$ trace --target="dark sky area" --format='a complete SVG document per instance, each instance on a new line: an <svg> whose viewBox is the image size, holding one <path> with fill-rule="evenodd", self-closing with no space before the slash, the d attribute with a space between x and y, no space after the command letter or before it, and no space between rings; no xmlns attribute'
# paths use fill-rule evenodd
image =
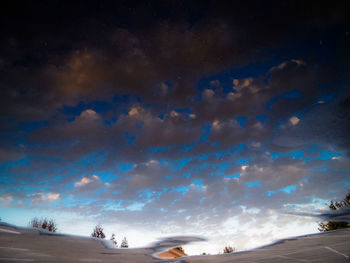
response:
<svg viewBox="0 0 350 263"><path fill-rule="evenodd" d="M286 212L314 211L327 208L325 202L343 197L350 188L350 12L344 1L34 1L2 1L0 11L0 216L5 221L25 226L34 215L55 217L62 231L88 236L96 222L104 224L107 230L129 236L131 245L142 245L161 235L188 234L202 235L209 238L207 252L215 253L229 242L238 249L250 248L288 235L317 232L317 222L310 218L287 215ZM79 226L73 227L75 220L81 220ZM199 248L187 248L197 253Z"/></svg>

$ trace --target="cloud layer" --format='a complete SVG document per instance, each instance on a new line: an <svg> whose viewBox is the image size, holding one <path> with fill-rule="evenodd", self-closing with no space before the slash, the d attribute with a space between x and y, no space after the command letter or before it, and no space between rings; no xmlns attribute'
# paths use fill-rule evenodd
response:
<svg viewBox="0 0 350 263"><path fill-rule="evenodd" d="M328 200L342 197L350 186L349 135L350 113L348 32L346 27L350 16L339 2L331 7L317 3L317 8L297 2L272 3L252 9L258 2L231 6L206 0L201 10L194 1L183 6L171 2L120 6L111 2L102 7L74 2L68 12L61 3L53 1L42 6L43 12L38 15L34 5L17 8L9 4L1 19L8 25L1 38L0 69L0 147L1 175L0 206L7 209L19 209L75 213L90 220L116 227L127 227L147 232L157 227L156 234L198 234L216 238L215 250L230 243L242 244L239 250L291 234L289 230L300 224L300 234L317 228L313 219L286 215L288 211L300 212L324 208Z"/></svg>

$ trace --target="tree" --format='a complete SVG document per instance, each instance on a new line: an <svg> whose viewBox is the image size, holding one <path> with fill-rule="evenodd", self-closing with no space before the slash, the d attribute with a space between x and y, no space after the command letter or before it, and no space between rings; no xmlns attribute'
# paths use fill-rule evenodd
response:
<svg viewBox="0 0 350 263"><path fill-rule="evenodd" d="M123 248L128 248L129 247L128 242L125 236L123 239L120 247Z"/></svg>
<svg viewBox="0 0 350 263"><path fill-rule="evenodd" d="M29 226L35 228L41 228L41 224L39 224L40 219L39 219L36 217L35 217L29 222Z"/></svg>
<svg viewBox="0 0 350 263"><path fill-rule="evenodd" d="M110 239L112 242L115 248L116 247L117 248L118 247L116 238L114 233L112 233L112 235Z"/></svg>
<svg viewBox="0 0 350 263"><path fill-rule="evenodd" d="M56 232L57 230L57 225L54 219L40 218L42 219L35 217L29 222L29 226L35 228L39 228L52 232Z"/></svg>
<svg viewBox="0 0 350 263"><path fill-rule="evenodd" d="M184 247L179 246L181 247L177 247L175 248L181 251L181 252L185 253L184 249L182 248Z"/></svg>
<svg viewBox="0 0 350 263"><path fill-rule="evenodd" d="M47 227L46 229L51 232L56 232L57 230L57 226L54 220L52 219L51 218L48 222Z"/></svg>
<svg viewBox="0 0 350 263"><path fill-rule="evenodd" d="M350 228L350 226L348 222L344 222L340 221L339 222L335 221L330 221L326 223L321 222L320 224L319 222L319 226L318 230L321 232L324 232L333 230L346 228ZM333 211L338 210L340 210L346 207L350 207L350 190L343 200L337 201L331 201L329 205L329 209Z"/></svg>
<svg viewBox="0 0 350 263"><path fill-rule="evenodd" d="M96 225L92 233L91 234L92 238L93 237L104 239L105 237L105 235L103 231L103 227L100 225Z"/></svg>
<svg viewBox="0 0 350 263"><path fill-rule="evenodd" d="M226 246L223 251L223 253L233 253L235 250L235 248L233 248L230 246Z"/></svg>

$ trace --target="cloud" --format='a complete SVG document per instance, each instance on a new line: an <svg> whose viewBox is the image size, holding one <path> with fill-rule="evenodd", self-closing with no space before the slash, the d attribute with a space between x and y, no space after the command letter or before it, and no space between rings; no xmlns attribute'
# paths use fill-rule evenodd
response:
<svg viewBox="0 0 350 263"><path fill-rule="evenodd" d="M8 195L0 195L0 201L6 202L10 202L14 200L12 196Z"/></svg>
<svg viewBox="0 0 350 263"><path fill-rule="evenodd" d="M293 126L297 125L299 123L300 119L297 117L294 116L289 119L289 123Z"/></svg>
<svg viewBox="0 0 350 263"><path fill-rule="evenodd" d="M43 204L55 201L59 199L60 199L60 194L58 193L49 192L49 193L40 192L36 192L28 196L29 200L30 198L34 204Z"/></svg>
<svg viewBox="0 0 350 263"><path fill-rule="evenodd" d="M173 110L170 112L170 116L174 118L179 116L180 114L177 112Z"/></svg>
<svg viewBox="0 0 350 263"><path fill-rule="evenodd" d="M265 138L270 135L271 127L266 125L261 124L259 121L252 119L248 119L244 128L234 119L230 120L223 121L215 120L212 124L212 129L209 135L209 140L215 142L219 142L222 147L227 148L231 147L238 143L245 143L248 139L255 140L260 140Z"/></svg>
<svg viewBox="0 0 350 263"><path fill-rule="evenodd" d="M242 167L241 165L241 170L244 171L249 167L245 165L243 165Z"/></svg>
<svg viewBox="0 0 350 263"><path fill-rule="evenodd" d="M219 80L212 80L211 82L210 80L210 84L209 82L210 86L215 87L219 87L221 83L220 82Z"/></svg>
<svg viewBox="0 0 350 263"><path fill-rule="evenodd" d="M93 175L89 177L85 177L81 178L81 180L75 183L74 184L75 187L80 187L87 186L87 185L92 183L99 182L100 180L100 179L97 175Z"/></svg>
<svg viewBox="0 0 350 263"><path fill-rule="evenodd" d="M75 183L75 186L78 187L83 186L92 182L97 179L99 178L97 177L92 177L92 179L91 179L87 177L83 177L81 180L81 181Z"/></svg>
<svg viewBox="0 0 350 263"><path fill-rule="evenodd" d="M253 163L248 166L244 171L242 178L244 181L249 182L259 181L266 190L277 190L287 186L297 184L300 180L306 176L306 165L304 162L290 158L285 157L276 159L272 162L267 163L265 162L261 163L259 162L255 164Z"/></svg>
<svg viewBox="0 0 350 263"><path fill-rule="evenodd" d="M346 98L347 99L337 100L329 104L317 104L303 116L303 122L299 122L293 131L285 131L275 139L276 144L283 146L291 146L289 145L297 146L314 143L327 147L331 145L347 155L350 143L347 134L349 124L350 108L347 102L350 99Z"/></svg>
<svg viewBox="0 0 350 263"><path fill-rule="evenodd" d="M252 87L251 83L252 84L254 79L252 78L246 78L242 79L234 79L233 82L234 88L236 92L240 92L247 88L249 88L251 92L255 93L255 89Z"/></svg>
<svg viewBox="0 0 350 263"><path fill-rule="evenodd" d="M95 120L99 119L99 117L97 113L94 110L90 109L86 109L88 110L84 110L81 114L79 118L82 120L92 121Z"/></svg>
<svg viewBox="0 0 350 263"><path fill-rule="evenodd" d="M60 198L60 194L56 193L48 193L47 196L48 199L51 200L56 200Z"/></svg>
<svg viewBox="0 0 350 263"><path fill-rule="evenodd" d="M196 115L192 113L190 114L189 115L190 120L191 119L195 119L196 117Z"/></svg>
<svg viewBox="0 0 350 263"><path fill-rule="evenodd" d="M168 93L169 89L168 85L164 84L166 83L161 83L161 87L160 85L161 89L161 93L164 95L166 95Z"/></svg>
<svg viewBox="0 0 350 263"><path fill-rule="evenodd" d="M349 17L340 5L319 5L317 9L293 3L278 3L274 8L252 9L250 3L243 2L231 7L225 4L205 2L200 10L192 3L186 3L184 8L168 2L136 5L126 11L110 3L98 8L101 12L87 12L91 6L84 8L73 2L65 21L72 25L68 27L55 22L63 20L46 5L32 9L34 13L20 12L3 18L10 29L1 34L0 115L1 202L13 207L45 208L79 213L86 218L111 222L117 218L120 223L134 227L140 225L139 218L143 218L142 227L154 230L154 224L165 234L172 234L176 231L203 233L221 240L253 245L274 238L289 225L295 228L310 224L309 219L294 219L278 213L285 208L310 209L342 195L348 185L349 159L349 78L342 73L349 69L347 37L337 34ZM312 46L320 42L316 32L323 32L326 39L321 49ZM43 22L35 12L48 14L52 19ZM247 234L241 234L234 226L239 224ZM331 50L337 45L337 53ZM289 17L295 17L292 24Z"/></svg>
<svg viewBox="0 0 350 263"><path fill-rule="evenodd" d="M271 72L277 70L282 70L287 67L292 63L296 64L297 66L301 66L306 65L306 62L302 61L303 60L292 59L291 60L282 62L282 63L276 66L271 68L270 70Z"/></svg>
<svg viewBox="0 0 350 263"><path fill-rule="evenodd" d="M131 108L129 112L128 111L129 116L134 117L136 117L140 115L140 111L141 111L143 110L138 107L134 107L132 108Z"/></svg>
<svg viewBox="0 0 350 263"><path fill-rule="evenodd" d="M203 92L203 97L207 100L209 100L214 97L215 93L213 90L209 89L205 89Z"/></svg>

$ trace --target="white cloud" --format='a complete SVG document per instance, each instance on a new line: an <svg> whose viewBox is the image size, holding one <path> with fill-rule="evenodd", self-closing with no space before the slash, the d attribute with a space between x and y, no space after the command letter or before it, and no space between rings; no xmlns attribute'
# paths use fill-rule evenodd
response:
<svg viewBox="0 0 350 263"><path fill-rule="evenodd" d="M159 164L160 163L156 160L150 160L144 164L147 166L154 166Z"/></svg>
<svg viewBox="0 0 350 263"><path fill-rule="evenodd" d="M170 113L170 116L174 118L179 116L180 114L174 110L173 109Z"/></svg>
<svg viewBox="0 0 350 263"><path fill-rule="evenodd" d="M298 124L300 121L300 119L298 117L294 116L289 119L289 123L294 126Z"/></svg>
<svg viewBox="0 0 350 263"><path fill-rule="evenodd" d="M212 123L212 127L215 129L219 129L221 124L220 125L220 121L218 120L214 120Z"/></svg>
<svg viewBox="0 0 350 263"><path fill-rule="evenodd" d="M242 79L234 79L233 82L234 86L233 89L234 89L238 92L242 91L245 88L249 87L252 83L254 79L252 78L244 78Z"/></svg>
<svg viewBox="0 0 350 263"><path fill-rule="evenodd" d="M99 119L99 116L95 111L91 109L86 109L88 110L84 110L79 117L80 119L89 120L94 120Z"/></svg>
<svg viewBox="0 0 350 263"><path fill-rule="evenodd" d="M58 193L51 193L51 192L47 194L47 198L50 200L56 200L60 198L60 194Z"/></svg>
<svg viewBox="0 0 350 263"><path fill-rule="evenodd" d="M29 197L35 203L46 203L54 201L59 199L60 198L60 194L58 193L49 192L49 193L38 192L33 194L27 197Z"/></svg>
<svg viewBox="0 0 350 263"><path fill-rule="evenodd" d="M140 114L140 108L138 107L132 107L128 113L128 115L132 117L137 116L141 115Z"/></svg>
<svg viewBox="0 0 350 263"><path fill-rule="evenodd" d="M307 64L304 61L295 59L291 59L291 60L283 62L277 66L278 69L282 69L286 67L288 63L293 62L297 64L299 66ZM275 66L274 68L276 68Z"/></svg>
<svg viewBox="0 0 350 263"><path fill-rule="evenodd" d="M251 145L252 147L257 148L261 147L261 143L259 142L252 142Z"/></svg>
<svg viewBox="0 0 350 263"><path fill-rule="evenodd" d="M76 187L80 187L88 184L94 181L100 180L98 179L100 178L96 175L94 175L90 177L83 177L80 181L75 183L74 186Z"/></svg>
<svg viewBox="0 0 350 263"><path fill-rule="evenodd" d="M196 117L196 115L192 113L188 115L190 119L195 119Z"/></svg>

